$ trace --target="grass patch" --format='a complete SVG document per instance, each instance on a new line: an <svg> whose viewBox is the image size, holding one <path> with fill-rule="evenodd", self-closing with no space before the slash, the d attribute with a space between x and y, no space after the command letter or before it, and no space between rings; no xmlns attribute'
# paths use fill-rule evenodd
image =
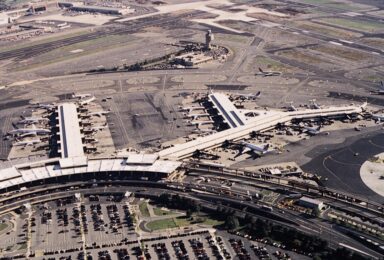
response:
<svg viewBox="0 0 384 260"><path fill-rule="evenodd" d="M142 216L145 217L150 217L150 214L148 208L148 204L145 200L143 203L142 201L139 205L139 209L141 213Z"/></svg>
<svg viewBox="0 0 384 260"><path fill-rule="evenodd" d="M147 224L147 228L153 231L171 228L175 228L188 226L193 224L197 224L213 226L216 227L224 224L224 221L219 220L211 218L210 216L204 215L197 215L199 216L195 216L191 219L190 219L185 216L181 216L173 218L169 218L165 219L152 221Z"/></svg>
<svg viewBox="0 0 384 260"><path fill-rule="evenodd" d="M376 74L377 75L367 75L362 77L363 80L369 81L377 83L377 82L384 81L384 77L381 76Z"/></svg>
<svg viewBox="0 0 384 260"><path fill-rule="evenodd" d="M170 215L175 214L177 213L169 210L164 210L160 208L154 207L153 208L154 214L157 216Z"/></svg>
<svg viewBox="0 0 384 260"><path fill-rule="evenodd" d="M18 250L22 250L27 249L27 243L24 243L20 245L18 249Z"/></svg>
<svg viewBox="0 0 384 260"><path fill-rule="evenodd" d="M246 44L249 41L250 37L243 36L239 35L231 34L217 34L216 33L215 38L218 42L223 41L228 41L233 42Z"/></svg>
<svg viewBox="0 0 384 260"><path fill-rule="evenodd" d="M7 228L8 226L8 224L4 223L0 223L0 232Z"/></svg>
<svg viewBox="0 0 384 260"><path fill-rule="evenodd" d="M90 31L88 30L81 30L83 31L74 32L66 34L54 36L48 36L43 39L39 40L24 42L23 42L19 44L13 44L10 46L5 46L0 48L0 51L9 51L16 50L27 47L33 48L33 47L38 45L56 41L65 39L77 36L84 35L90 33Z"/></svg>
<svg viewBox="0 0 384 260"><path fill-rule="evenodd" d="M35 69L39 67L45 66L81 57L89 55L93 55L97 53L116 48L121 47L121 43L126 43L130 41L130 36L124 35L113 35L111 36L98 38L87 41L84 41L52 50L52 51L45 53L36 57L36 61L32 63L27 65L23 65L14 69L14 71L21 71ZM71 53L71 50L81 49L84 51L77 53Z"/></svg>
<svg viewBox="0 0 384 260"><path fill-rule="evenodd" d="M318 23L306 22L301 21L296 23L297 27L298 27L305 30L312 31L322 34L337 38L349 39L354 38L360 37L361 35L360 33L348 31L346 30L340 29L325 25L317 24Z"/></svg>
<svg viewBox="0 0 384 260"><path fill-rule="evenodd" d="M382 48L383 45L384 47L384 39L382 38L363 38L359 41L370 46L378 48Z"/></svg>
<svg viewBox="0 0 384 260"><path fill-rule="evenodd" d="M267 57L261 56L256 56L255 58L259 64L263 65L264 69L265 67L269 70L273 70L286 72L289 70L288 67L283 64L279 62L274 60Z"/></svg>
<svg viewBox="0 0 384 260"><path fill-rule="evenodd" d="M147 228L153 231L160 230L164 229L173 228L179 227L175 222L173 218L169 218L165 219L152 221L147 224Z"/></svg>
<svg viewBox="0 0 384 260"><path fill-rule="evenodd" d="M300 0L300 2L311 4L324 6L333 8L338 9L349 11L355 11L366 10L366 7L364 6L354 4L350 4L346 3L338 2L330 0Z"/></svg>
<svg viewBox="0 0 384 260"><path fill-rule="evenodd" d="M326 19L321 19L317 21L319 21L328 24L339 26L364 32L375 32L383 29L384 28L384 24L383 23L368 21L359 20L357 21L349 19L343 18L328 18Z"/></svg>
<svg viewBox="0 0 384 260"><path fill-rule="evenodd" d="M346 48L343 48L327 46L321 45L323 46L318 46L311 48L314 50L334 56L342 58L347 60L354 61L360 61L369 58L369 56L361 52L355 50L351 50Z"/></svg>
<svg viewBox="0 0 384 260"><path fill-rule="evenodd" d="M268 57L256 55L256 56L249 57L249 60L245 65L244 71L249 72L257 72L259 67L265 70L279 71L282 72L291 72L295 69L278 61L272 59Z"/></svg>
<svg viewBox="0 0 384 260"><path fill-rule="evenodd" d="M326 61L314 55L309 55L311 54L301 52L296 50L288 50L284 51L279 51L278 54L284 57L296 60L304 63L313 65L317 65L320 63L327 63Z"/></svg>

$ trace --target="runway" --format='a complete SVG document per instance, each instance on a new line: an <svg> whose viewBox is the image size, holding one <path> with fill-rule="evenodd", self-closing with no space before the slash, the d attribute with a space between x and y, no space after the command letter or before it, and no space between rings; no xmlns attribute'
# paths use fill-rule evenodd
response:
<svg viewBox="0 0 384 260"><path fill-rule="evenodd" d="M106 28L102 30L84 35L76 36L51 42L39 44L32 47L26 47L10 51L0 52L0 60L6 60L14 58L20 60L33 57L53 50L59 48L82 42L91 40L103 37L110 35L115 35L133 33L142 29L146 27L153 26L165 25L170 23L174 23L179 20L187 17L190 18L196 17L204 13L200 11L196 12L186 12L176 16L165 17L163 16L155 16L148 18L139 19L134 21L134 23L121 23L125 27L110 28Z"/></svg>

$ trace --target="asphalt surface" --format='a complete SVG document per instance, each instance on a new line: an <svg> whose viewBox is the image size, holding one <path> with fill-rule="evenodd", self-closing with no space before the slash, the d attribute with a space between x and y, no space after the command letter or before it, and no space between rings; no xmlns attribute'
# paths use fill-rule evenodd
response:
<svg viewBox="0 0 384 260"><path fill-rule="evenodd" d="M328 187L368 197L373 200L380 202L384 202L384 198L374 192L364 184L360 176L360 169L362 164L367 160L380 153L384 152L384 133L369 133L357 136L346 139L343 143L334 145L325 145L319 146L308 152L305 156L314 157L310 162L302 166L303 170L309 172L318 174L329 179L325 183Z"/></svg>
<svg viewBox="0 0 384 260"><path fill-rule="evenodd" d="M149 18L143 18L128 22L123 23L124 27L110 28L106 28L106 29L87 34L54 41L33 46L33 48L29 47L20 48L15 50L0 52L0 60L6 60L14 58L20 60L36 56L41 54L64 46L68 46L77 43L91 40L110 35L116 35L126 33L133 33L150 26L157 26L161 25L165 26L168 24L175 24L175 22L183 18L190 17L198 16L205 12L198 11L179 14L181 15L165 17L161 15L157 15Z"/></svg>

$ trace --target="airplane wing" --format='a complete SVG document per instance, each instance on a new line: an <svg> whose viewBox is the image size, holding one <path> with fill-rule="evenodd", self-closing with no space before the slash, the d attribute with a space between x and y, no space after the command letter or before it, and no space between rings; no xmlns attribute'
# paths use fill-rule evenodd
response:
<svg viewBox="0 0 384 260"><path fill-rule="evenodd" d="M242 153L247 153L252 151L253 150L248 147L244 147L242 150Z"/></svg>
<svg viewBox="0 0 384 260"><path fill-rule="evenodd" d="M22 134L19 136L19 137L23 138L27 136L36 136L36 133L34 132L30 132Z"/></svg>

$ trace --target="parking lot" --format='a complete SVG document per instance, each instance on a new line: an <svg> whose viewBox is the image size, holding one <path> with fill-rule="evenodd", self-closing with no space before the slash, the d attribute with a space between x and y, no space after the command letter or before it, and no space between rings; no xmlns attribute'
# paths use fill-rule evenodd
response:
<svg viewBox="0 0 384 260"><path fill-rule="evenodd" d="M286 251L278 245L272 246L259 241L252 241L246 238L211 228L200 228L193 231L188 228L182 230L178 229L168 229L161 233L147 233L144 237L142 231L135 226L141 220L136 216L135 207L138 200L132 197L126 197L122 194L113 196L107 195L103 196L99 195L78 196L61 199L42 204L38 204L31 207L27 205L22 212L4 215L2 221L8 225L1 234L2 238L0 246L3 250L3 256L30 253L33 259L176 259L184 260L195 259L257 259L265 259L269 257L273 259L287 259L290 255L294 259L306 259L305 257ZM141 258L142 254L146 258Z"/></svg>

